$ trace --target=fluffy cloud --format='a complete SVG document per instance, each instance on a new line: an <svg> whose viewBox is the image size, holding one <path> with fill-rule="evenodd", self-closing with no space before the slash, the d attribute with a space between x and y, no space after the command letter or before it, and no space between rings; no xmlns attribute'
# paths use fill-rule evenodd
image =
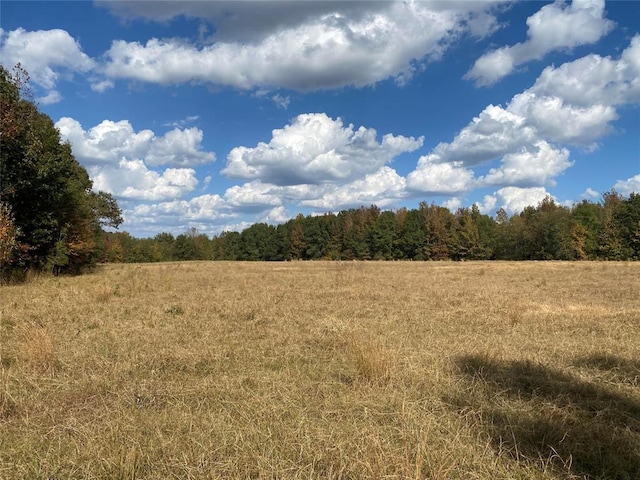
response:
<svg viewBox="0 0 640 480"><path fill-rule="evenodd" d="M274 224L278 224L283 223L287 221L292 218L283 205L278 207L275 207L267 212L266 215L262 216L258 221L263 223Z"/></svg>
<svg viewBox="0 0 640 480"><path fill-rule="evenodd" d="M246 89L276 89L280 87L303 91L369 85L392 77L403 84L422 63L439 59L449 46L465 34L482 37L494 31L498 25L491 8L500 1L478 2L428 2L405 0L389 2L122 2L100 2L127 20L142 18L164 22L179 16L205 19L210 25L202 24L198 39L151 39L144 43L115 40L99 61L88 57L77 42L65 30L27 31L21 28L10 32L0 31L0 58L6 66L21 62L37 83L48 91L53 90L61 75L74 72L93 73L88 77L92 90L100 93L114 87L114 79L130 79L161 84L196 82ZM273 97L277 104L286 108L288 97ZM216 33L208 38L206 32L211 25ZM51 101L59 97L43 95Z"/></svg>
<svg viewBox="0 0 640 480"><path fill-rule="evenodd" d="M405 179L398 175L396 171L388 167L382 167L379 171L345 185L330 187L321 197L301 201L300 205L312 207L323 210L335 210L373 204L384 207L394 204L406 195L405 191L406 183Z"/></svg>
<svg viewBox="0 0 640 480"><path fill-rule="evenodd" d="M509 213L518 213L528 206L537 206L545 197L549 195L545 188L541 187L523 188L509 186L499 189L493 196L485 197L485 205L492 203L503 208Z"/></svg>
<svg viewBox="0 0 640 480"><path fill-rule="evenodd" d="M528 41L494 50L484 55L477 60L471 70L464 77L475 81L477 86L486 86L491 85L513 72L516 67L529 61L542 59L547 53L555 50L568 49L587 44L595 43L613 28L614 23L604 17L604 0L574 0L569 6L562 2L557 2L544 6L537 12L527 19L528 33Z"/></svg>
<svg viewBox="0 0 640 480"><path fill-rule="evenodd" d="M528 123L526 118L500 106L489 105L463 129L457 134L451 143L439 143L428 157L430 163L459 162L469 166L480 164L500 157L508 153L517 151L523 145L534 143L538 137L536 130Z"/></svg>
<svg viewBox="0 0 640 480"><path fill-rule="evenodd" d="M263 211L267 208L281 206L282 202L280 193L275 185L265 184L259 181L246 183L241 186L234 186L226 190L224 195L224 199L229 206L240 211L247 212Z"/></svg>
<svg viewBox="0 0 640 480"><path fill-rule="evenodd" d="M162 20L182 15L208 18L216 26L216 36L212 43L199 47L178 39L151 39L144 44L120 40L114 41L105 55L106 63L104 70L109 78L124 78L163 84L173 84L195 81L245 89L281 87L303 91L341 87L346 85L365 86L389 78L403 82L410 78L417 62L439 59L450 43L466 32L480 36L494 30L496 22L490 12L492 3L480 2L451 3L399 1L395 2L312 2L238 3L224 7L198 2L184 6L146 2L113 3L108 6L128 17L142 16ZM229 8L238 14L229 16Z"/></svg>
<svg viewBox="0 0 640 480"><path fill-rule="evenodd" d="M640 102L640 36L636 35L617 60L590 55L557 67L547 67L532 87L513 97L506 107L489 105L454 137L452 143L440 143L427 155L421 158L415 171L408 175L408 186L415 190L427 192L440 191L454 193L467 190L471 184L471 172L464 168L501 160L501 166L490 170L487 174L476 181L475 186L533 186L554 185L554 179L572 165L568 150L557 145L564 144L595 148L599 139L613 130L612 124L618 117L617 108L621 105ZM446 182L452 183L448 190Z"/></svg>
<svg viewBox="0 0 640 480"><path fill-rule="evenodd" d="M419 159L417 169L410 173L407 178L407 184L410 189L424 193L435 195L453 195L469 191L474 186L474 174L471 170L464 168L460 162L438 163L435 162L436 156L432 155L424 156Z"/></svg>
<svg viewBox="0 0 640 480"><path fill-rule="evenodd" d="M300 115L282 129L273 130L271 142L267 143L259 143L255 148L236 147L228 155L227 164L222 173L230 177L249 179L257 179L278 185L315 184L351 181L378 170L399 154L415 150L422 145L423 138L416 139L385 134L379 144L376 138L377 132L373 129L361 127L356 130L352 124L345 127L340 119L331 119L325 113Z"/></svg>
<svg viewBox="0 0 640 480"><path fill-rule="evenodd" d="M126 120L117 121L105 120L86 131L77 120L67 117L63 117L56 124L64 140L68 140L72 145L74 154L78 160L88 165L102 163L116 163L121 159L142 159L148 165L170 165L183 167L199 165L215 161L215 153L203 151L201 144L203 137L203 132L195 127L183 129L175 128L162 136L156 136L154 132L150 130L135 132L131 124Z"/></svg>
<svg viewBox="0 0 640 480"><path fill-rule="evenodd" d="M148 169L141 160L131 160L121 159L117 165L97 166L90 167L89 172L93 180L95 189L105 191L113 194L119 198L125 199L155 201L178 198L182 197L195 189L198 183L193 169L175 168L169 168L160 173Z"/></svg>
<svg viewBox="0 0 640 480"><path fill-rule="evenodd" d="M225 227L238 217L226 205L224 200L218 195L203 195L187 200L178 200L166 201L154 204L141 204L124 211L125 222L137 226L137 236L148 235L152 236L161 231L179 234L194 226L198 231L212 235L231 228Z"/></svg>
<svg viewBox="0 0 640 480"><path fill-rule="evenodd" d="M581 198L586 199L596 199L600 197L600 193L599 193L590 187L589 187L581 194Z"/></svg>
<svg viewBox="0 0 640 480"><path fill-rule="evenodd" d="M44 105L54 104L59 102L63 99L61 95L58 91L54 90L50 90L47 94L41 97L37 98L37 102Z"/></svg>
<svg viewBox="0 0 640 480"><path fill-rule="evenodd" d="M505 155L499 168L492 168L487 175L478 180L479 185L498 185L529 186L550 184L555 185L553 178L559 175L573 164L569 160L569 152L566 148L560 149L555 148L545 141L540 141L535 144L533 149L524 148L518 152Z"/></svg>
<svg viewBox="0 0 640 480"><path fill-rule="evenodd" d="M581 58L564 64L559 67L550 66L544 69L529 92L538 96L563 99L567 103L581 107L589 107L595 105L615 106L629 103L640 102L640 35L635 35L618 60L593 54Z"/></svg>
<svg viewBox="0 0 640 480"><path fill-rule="evenodd" d="M206 221L210 222L225 221L233 216L226 207L224 200L218 195L202 195L189 200L174 200L150 205L146 204L138 205L131 211L140 222L147 223L174 221L179 224L185 221Z"/></svg>
<svg viewBox="0 0 640 480"><path fill-rule="evenodd" d="M45 103L54 103L61 99L60 94L54 90L61 76L77 72L86 73L95 68L95 62L83 52L80 44L69 35L66 31L58 29L44 31L42 30L29 32L21 28L8 32L0 29L0 62L4 65L10 67L19 63L28 71L33 82L48 92L40 99Z"/></svg>
<svg viewBox="0 0 640 480"><path fill-rule="evenodd" d="M215 38L219 40L238 39L246 41L260 39L274 32L308 22L314 18L335 15L357 18L373 13L387 7L384 2L367 3L360 2L237 2L233 4L220 2L147 2L120 0L116 1L100 1L96 3L107 8L116 15L128 21L140 18L160 22L167 22L177 17L198 18L206 20L216 26Z"/></svg>
<svg viewBox="0 0 640 480"><path fill-rule="evenodd" d="M626 195L630 195L631 193L635 193L640 194L640 174L639 174L625 180L621 180L617 181L613 188L619 193Z"/></svg>

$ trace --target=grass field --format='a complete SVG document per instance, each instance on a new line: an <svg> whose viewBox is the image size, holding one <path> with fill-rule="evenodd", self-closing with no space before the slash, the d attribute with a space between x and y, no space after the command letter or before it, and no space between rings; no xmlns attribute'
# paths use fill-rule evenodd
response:
<svg viewBox="0 0 640 480"><path fill-rule="evenodd" d="M392 263L374 262L208 263L190 263L104 266L84 277L37 277L27 284L0 287L0 478L5 479L331 478L528 479L640 479L640 263Z"/></svg>

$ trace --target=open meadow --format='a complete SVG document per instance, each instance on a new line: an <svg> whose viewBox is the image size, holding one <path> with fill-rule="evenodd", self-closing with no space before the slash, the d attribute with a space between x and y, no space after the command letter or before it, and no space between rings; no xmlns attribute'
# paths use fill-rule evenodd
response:
<svg viewBox="0 0 640 480"><path fill-rule="evenodd" d="M101 266L92 274L74 277L36 277L26 284L0 287L0 479L212 479L216 478L349 479L640 479L640 263L367 262L313 262L257 263L196 262Z"/></svg>

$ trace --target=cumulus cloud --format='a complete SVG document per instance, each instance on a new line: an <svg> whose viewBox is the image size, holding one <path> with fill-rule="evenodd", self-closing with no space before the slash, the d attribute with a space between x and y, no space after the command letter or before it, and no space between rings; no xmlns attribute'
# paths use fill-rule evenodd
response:
<svg viewBox="0 0 640 480"><path fill-rule="evenodd" d="M59 94L55 91L56 85L62 76L89 72L97 66L94 61L84 53L79 43L64 30L57 29L49 30L27 31L21 28L8 32L0 28L0 62L10 68L19 63L28 71L33 82L48 92L39 100L44 103L54 103L60 100Z"/></svg>
<svg viewBox="0 0 640 480"><path fill-rule="evenodd" d="M524 188L510 186L499 189L491 196L485 197L485 205L493 203L493 207L498 206L503 208L510 214L516 214L521 212L528 206L536 206L546 197L550 195L544 187L538 187Z"/></svg>
<svg viewBox="0 0 640 480"><path fill-rule="evenodd" d="M125 222L132 225L136 225L138 236L148 235L152 236L162 231L178 234L184 233L188 228L195 227L202 233L215 234L225 230L234 230L227 226L237 218L237 214L233 213L226 205L224 200L218 195L207 194L195 197L189 200L182 200L178 199L151 204L140 204L124 211ZM251 224L247 223L246 228Z"/></svg>
<svg viewBox="0 0 640 480"><path fill-rule="evenodd" d="M463 203L461 198L457 197L453 197L443 202L442 206L446 207L448 209L453 212L455 212L459 209L463 207Z"/></svg>
<svg viewBox="0 0 640 480"><path fill-rule="evenodd" d="M80 123L73 118L63 117L55 124L64 140L68 140L72 145L74 155L83 163L89 165L103 163L116 163L121 159L142 159L148 165L156 166L161 165L168 165L184 167L206 164L216 160L214 152L207 152L202 150L203 131L194 127L183 129L175 128L161 136L157 136L153 131L147 129L136 132L128 120L115 121L105 120L99 124L85 131Z"/></svg>
<svg viewBox="0 0 640 480"><path fill-rule="evenodd" d="M613 130L612 124L618 117L617 108L622 105L638 103L640 99L640 36L636 35L617 60L592 54L558 67L547 67L532 87L514 96L506 106L489 105L454 137L450 143L442 142L419 161L416 170L407 176L409 188L426 192L436 191L451 192L464 191L472 185L470 172L466 168L501 160L501 165L475 181L476 186L517 186L526 187L554 185L554 179L572 165L568 150L560 145L575 145L592 149L597 148L597 141ZM447 191L446 182L452 183ZM461 175L454 174L457 169Z"/></svg>
<svg viewBox="0 0 640 480"><path fill-rule="evenodd" d="M221 172L230 177L248 179L260 179L265 182L280 185L314 184L351 181L378 170L401 153L414 151L422 145L423 138L396 136L389 134L384 135L381 142L377 141L375 129L360 127L356 130L353 125L344 126L340 118L334 120L323 113L299 115L288 125L281 129L273 130L271 140L268 144L260 143L255 147L236 147L228 154L226 167Z"/></svg>
<svg viewBox="0 0 640 480"><path fill-rule="evenodd" d="M594 43L607 34L613 27L615 23L604 17L604 0L574 0L569 6L561 1L546 5L533 15L527 19L527 41L510 46L503 47L485 54L477 60L469 72L465 75L466 79L474 80L477 86L486 86L491 85L513 72L516 67L532 60L540 60L548 53L555 50L570 49L582 45Z"/></svg>
<svg viewBox="0 0 640 480"><path fill-rule="evenodd" d="M494 213L496 209L497 199L494 195L485 195L482 202L475 202L476 207L477 206L481 213L490 215Z"/></svg>
<svg viewBox="0 0 640 480"><path fill-rule="evenodd" d="M285 222L292 218L292 217L287 211L284 206L278 206L270 210L264 215L257 220L260 222L271 224L280 224Z"/></svg>
<svg viewBox="0 0 640 480"><path fill-rule="evenodd" d="M469 191L473 188L474 182L474 174L472 170L466 168L459 162L436 163L436 155L428 155L420 158L416 169L407 176L407 185L413 190L428 194L437 195L453 195Z"/></svg>
<svg viewBox="0 0 640 480"><path fill-rule="evenodd" d="M117 164L102 166L93 166L88 170L94 183L94 189L105 191L123 199L153 201L180 198L193 191L198 184L194 169L174 168L168 168L161 173L151 170L140 160L131 160L121 159Z"/></svg>
<svg viewBox="0 0 640 480"><path fill-rule="evenodd" d="M329 187L321 197L301 201L300 205L312 207L323 210L336 210L374 204L383 207L395 204L406 195L406 180L390 167L383 167L378 171L345 185Z"/></svg>
<svg viewBox="0 0 640 480"><path fill-rule="evenodd" d="M0 31L0 57L6 66L21 61L39 85L52 91L61 75L77 72L93 73L89 78L92 90L101 93L113 87L115 79L129 79L166 85L195 82L246 89L276 89L280 87L302 91L371 85L391 77L402 83L407 82L422 64L439 59L449 46L465 34L481 37L493 32L498 25L491 8L501 1L477 2L426 2L410 1L381 2L101 2L125 20L141 18L164 22L179 16L205 19L216 33L207 38L208 25L203 24L197 38L150 39L144 43L115 40L99 60L92 59L83 52L79 43L62 29L28 32L20 28L11 32ZM273 97L276 103L286 109L287 97Z"/></svg>
<svg viewBox="0 0 640 480"><path fill-rule="evenodd" d="M365 15L387 8L389 2L376 2L372 5L365 2L306 1L302 2L237 2L233 3L213 2L156 2L124 1L100 1L96 4L106 7L114 14L127 21L142 19L165 23L177 17L195 18L204 19L216 27L215 38L219 40L238 39L245 41L260 39L274 32L308 22L314 18L334 15L338 15L356 19Z"/></svg>
<svg viewBox="0 0 640 480"><path fill-rule="evenodd" d="M627 196L633 193L640 194L640 174L639 174L624 180L618 180L613 187L617 192Z"/></svg>
<svg viewBox="0 0 640 480"><path fill-rule="evenodd" d="M123 78L163 84L175 84L194 81L246 89L282 87L302 91L334 88L350 85L358 87L375 83L388 78L395 78L402 83L410 78L418 62L438 59L452 42L466 32L480 36L495 28L495 21L490 13L492 2L453 2L449 5L436 2L399 1L395 2L311 2L237 3L225 6L196 2L189 5L157 4L150 2L116 2L108 7L128 17L141 16L160 20L182 15L209 19L216 27L216 35L210 44L198 46L181 39L151 39L145 43L115 40L106 54L105 72L111 78Z"/></svg>
<svg viewBox="0 0 640 480"><path fill-rule="evenodd" d="M209 222L226 221L235 216L226 208L224 200L217 194L208 194L195 197L189 200L175 200L163 202L155 204L142 204L135 207L132 211L138 221L145 223L153 223L158 222L163 223L174 221L178 224L184 223L186 221L205 221Z"/></svg>
<svg viewBox="0 0 640 480"><path fill-rule="evenodd" d="M43 105L44 105L54 104L59 102L63 99L62 98L61 94L56 90L50 90L47 94L43 96L36 99L37 102Z"/></svg>
<svg viewBox="0 0 640 480"><path fill-rule="evenodd" d="M99 93L103 93L108 90L114 87L114 83L110 80L95 80L91 85L91 89L94 91Z"/></svg>
<svg viewBox="0 0 640 480"><path fill-rule="evenodd" d="M589 107L595 105L617 106L629 103L640 102L640 35L635 35L631 40L629 45L623 52L618 60L593 54L588 55L574 61L565 63L559 67L550 66L545 68L529 92L538 96L563 99L567 103L581 107Z"/></svg>
<svg viewBox="0 0 640 480"><path fill-rule="evenodd" d="M267 208L281 206L282 202L280 193L275 185L265 184L259 181L247 182L241 186L233 186L225 191L224 198L228 205L240 211L247 212L263 211Z"/></svg>
<svg viewBox="0 0 640 480"><path fill-rule="evenodd" d="M478 180L478 185L509 185L518 186L555 185L554 178L562 173L573 164L569 159L569 152L566 148L560 149L555 148L542 139L531 148L524 148L518 152L505 155L499 168L492 168L487 175Z"/></svg>
<svg viewBox="0 0 640 480"><path fill-rule="evenodd" d="M581 198L588 199L596 199L600 197L600 194L596 191L590 187L589 187L581 194Z"/></svg>

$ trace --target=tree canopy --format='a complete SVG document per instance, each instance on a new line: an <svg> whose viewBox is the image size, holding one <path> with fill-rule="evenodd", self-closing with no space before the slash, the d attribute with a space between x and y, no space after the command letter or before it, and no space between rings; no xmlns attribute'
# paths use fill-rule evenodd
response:
<svg viewBox="0 0 640 480"><path fill-rule="evenodd" d="M103 226L118 227L122 222L121 212L112 196L108 193L92 191L92 182L85 168L80 165L74 157L69 143L62 143L60 134L50 117L40 112L37 107L28 97L28 74L18 65L12 74L0 65L0 272L4 275L32 268L55 272L74 271L92 263L98 258Z"/></svg>
<svg viewBox="0 0 640 480"><path fill-rule="evenodd" d="M105 260L141 262L181 260L233 260L256 261L310 260L553 260L640 260L640 194L632 193L627 199L612 190L604 194L601 202L595 203L584 200L570 208L557 203L549 196L538 204L510 217L502 209L495 218L481 213L476 205L453 212L443 207L422 202L416 210L403 208L393 211L382 211L374 205L316 216L298 216L281 225L254 224L241 232L226 232L213 238L191 230L177 237L164 233L152 239L135 239L125 233L112 233L105 237Z"/></svg>

